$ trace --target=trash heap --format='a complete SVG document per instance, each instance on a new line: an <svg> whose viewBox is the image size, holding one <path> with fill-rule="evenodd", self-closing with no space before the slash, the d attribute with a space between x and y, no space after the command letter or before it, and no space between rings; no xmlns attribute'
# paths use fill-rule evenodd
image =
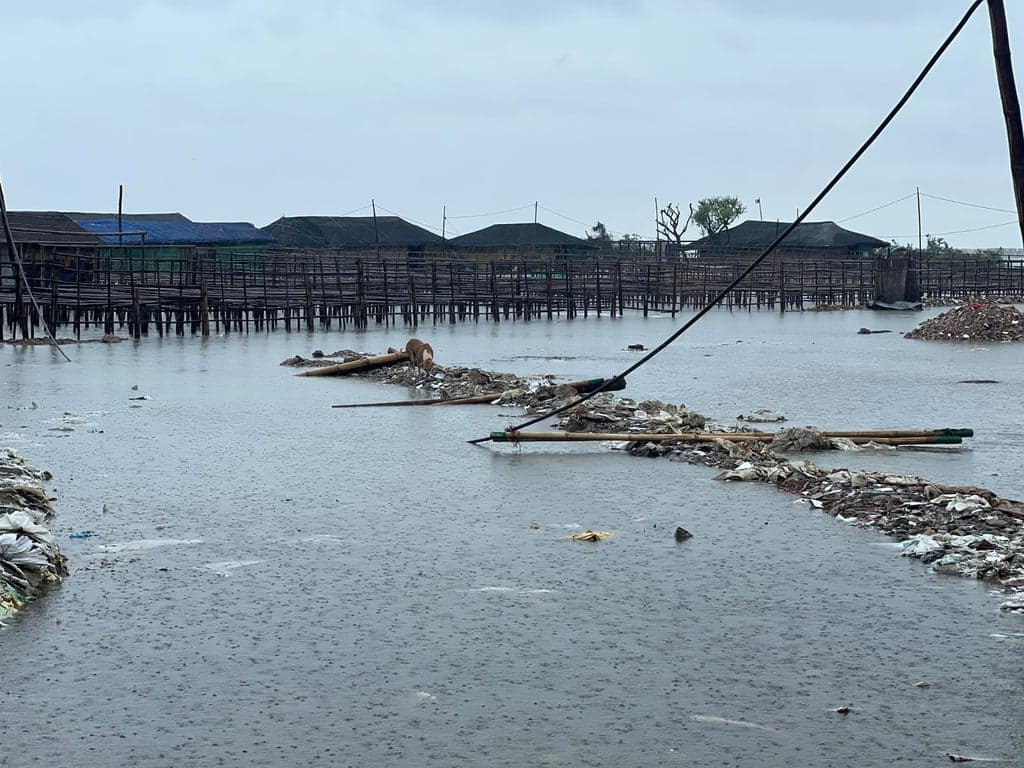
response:
<svg viewBox="0 0 1024 768"><path fill-rule="evenodd" d="M58 583L67 573L66 558L62 555L54 538L46 526L55 514L42 484L51 476L27 466L24 460L10 448L0 448L0 621L10 616L47 586Z"/></svg>
<svg viewBox="0 0 1024 768"><path fill-rule="evenodd" d="M492 372L480 369L455 366L446 367L435 363L429 372L410 363L373 369L353 374L355 377L427 391L434 397L449 400L494 393L496 404L523 407L529 410L543 411L551 409L576 397L578 393L574 387L558 383L555 376L526 378L507 373ZM364 359L371 355L350 350L340 350L329 355L315 353L312 360L297 355L282 361L281 366L302 367L321 367Z"/></svg>
<svg viewBox="0 0 1024 768"><path fill-rule="evenodd" d="M988 489L948 486L910 475L822 468L809 461L787 458L782 452L836 447L851 450L867 449L824 437L815 429L803 427L781 431L772 443L717 440L702 443L628 442L617 445L636 457L661 457L719 468L718 480L764 482L799 496L801 501L850 524L882 531L900 540L901 554L920 559L937 571L986 580L1006 588L1008 595L1001 608L1007 611L1024 611L1024 503L1001 498ZM700 430L727 431L687 408L654 401L640 403L610 396L598 396L570 411L561 418L561 428L571 431L682 433Z"/></svg>
<svg viewBox="0 0 1024 768"><path fill-rule="evenodd" d="M933 318L923 322L905 335L909 339L997 342L1024 341L1024 315L1014 307L990 301L976 301L957 306Z"/></svg>

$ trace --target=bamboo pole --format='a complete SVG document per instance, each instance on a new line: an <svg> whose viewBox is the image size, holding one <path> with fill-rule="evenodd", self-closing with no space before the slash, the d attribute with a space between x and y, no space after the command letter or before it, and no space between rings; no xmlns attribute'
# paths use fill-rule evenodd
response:
<svg viewBox="0 0 1024 768"><path fill-rule="evenodd" d="M724 440L731 442L770 442L776 435L769 433L687 433L683 434L663 433L616 433L503 431L490 433L493 442L601 442L605 441L620 442L655 442L700 443ZM962 437L950 435L924 435L901 437L873 437L855 436L849 437L846 433L833 432L822 434L834 438L846 438L857 444L872 442L889 445L960 444Z"/></svg>
<svg viewBox="0 0 1024 768"><path fill-rule="evenodd" d="M367 403L342 404L330 406L334 408L400 407L417 406L448 405L489 404L501 399L504 392L495 392L476 395L459 398L443 398L421 399ZM602 386L606 380L599 378L566 383L575 388L578 393L582 394ZM604 391L617 391L625 388L625 380L620 379L606 386Z"/></svg>
<svg viewBox="0 0 1024 768"><path fill-rule="evenodd" d="M409 352L402 351L383 355L364 358L358 360L311 369L295 375L301 377L326 376L340 376L398 364L409 360Z"/></svg>

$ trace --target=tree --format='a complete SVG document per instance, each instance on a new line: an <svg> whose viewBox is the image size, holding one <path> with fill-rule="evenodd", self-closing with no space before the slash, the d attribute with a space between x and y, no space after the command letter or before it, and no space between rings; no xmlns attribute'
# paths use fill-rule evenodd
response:
<svg viewBox="0 0 1024 768"><path fill-rule="evenodd" d="M689 207L689 214L681 229L679 228L680 208L670 203L659 212L657 227L658 233L668 241L677 244L681 243L684 234L694 216L694 211L692 203Z"/></svg>
<svg viewBox="0 0 1024 768"><path fill-rule="evenodd" d="M610 247L611 243L611 237L607 230L606 226L598 220L592 228L587 233L587 239L593 242L601 248L606 249Z"/></svg>
<svg viewBox="0 0 1024 768"><path fill-rule="evenodd" d="M693 220L706 236L714 235L726 229L745 212L746 208L736 196L720 196L700 199L692 215Z"/></svg>

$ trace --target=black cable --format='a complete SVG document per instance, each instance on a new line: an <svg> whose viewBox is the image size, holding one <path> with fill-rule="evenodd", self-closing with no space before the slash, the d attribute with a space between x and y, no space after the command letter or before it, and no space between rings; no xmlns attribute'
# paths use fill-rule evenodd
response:
<svg viewBox="0 0 1024 768"><path fill-rule="evenodd" d="M730 293L807 217L846 174L888 126L914 93L934 66L961 31L983 0L974 0L958 23L936 51L897 103L861 146L795 220L785 228L765 250L736 278L680 328L638 361L591 392L547 413L512 427L505 431L519 431L579 405L605 390L612 383L624 378L651 360L701 319ZM469 441L472 445L492 440L490 436Z"/></svg>

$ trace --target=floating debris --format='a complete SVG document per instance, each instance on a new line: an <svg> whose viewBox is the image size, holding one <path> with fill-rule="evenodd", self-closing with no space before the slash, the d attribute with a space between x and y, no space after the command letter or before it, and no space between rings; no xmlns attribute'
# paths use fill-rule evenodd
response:
<svg viewBox="0 0 1024 768"><path fill-rule="evenodd" d="M681 527L677 527L674 533L674 537L677 542L682 542L687 540L693 537L693 534Z"/></svg>
<svg viewBox="0 0 1024 768"><path fill-rule="evenodd" d="M735 726L772 732L774 729L764 725L747 721L716 716L702 715L693 715L690 719L697 722Z"/></svg>
<svg viewBox="0 0 1024 768"><path fill-rule="evenodd" d="M770 444L762 439L717 439L655 442L640 440L621 442L617 446L634 456L669 459L719 468L718 481L766 482L800 496L799 501L853 525L878 529L897 539L902 555L919 559L935 571L991 581L1012 594L1001 607L1005 611L1024 611L1024 503L1001 498L989 489L941 485L912 475L842 469L824 469L807 460L786 458L780 452L837 447L838 440L812 428L800 427L779 431ZM600 395L565 413L559 422L563 430L655 434L707 431L750 433L754 430L718 425L683 406L648 401L640 404L610 395ZM870 443L851 447L861 449L873 447ZM939 429L938 434L959 432Z"/></svg>
<svg viewBox="0 0 1024 768"><path fill-rule="evenodd" d="M787 420L785 416L766 408L757 408L746 414L741 414L737 416L737 421L744 421L754 423L774 423L783 422Z"/></svg>
<svg viewBox="0 0 1024 768"><path fill-rule="evenodd" d="M593 542L602 541L610 538L615 535L615 531L595 531L589 529L572 535L568 538L573 541L580 541Z"/></svg>
<svg viewBox="0 0 1024 768"><path fill-rule="evenodd" d="M481 402L503 406L516 406L539 412L551 409L575 399L581 392L604 384L604 379L560 383L552 376L530 378L472 368L455 366L445 367L433 362L427 370L404 358L383 367L359 370L352 374L363 378L407 387L426 392L436 401L453 401L479 397ZM348 350L341 350L314 360L297 355L280 362L283 367L321 368L364 360L381 359L386 356L375 356ZM624 389L625 381L615 381L605 387L610 391Z"/></svg>
<svg viewBox="0 0 1024 768"><path fill-rule="evenodd" d="M1001 305L991 301L976 301L956 307L929 320L922 322L917 328L905 334L905 338L931 340L974 341L1024 341L1024 315L1014 307Z"/></svg>
<svg viewBox="0 0 1024 768"><path fill-rule="evenodd" d="M0 621L16 612L31 599L39 595L48 586L59 583L67 573L67 563L47 525L55 513L42 484L52 476L27 466L23 458L9 448L0 448Z"/></svg>

